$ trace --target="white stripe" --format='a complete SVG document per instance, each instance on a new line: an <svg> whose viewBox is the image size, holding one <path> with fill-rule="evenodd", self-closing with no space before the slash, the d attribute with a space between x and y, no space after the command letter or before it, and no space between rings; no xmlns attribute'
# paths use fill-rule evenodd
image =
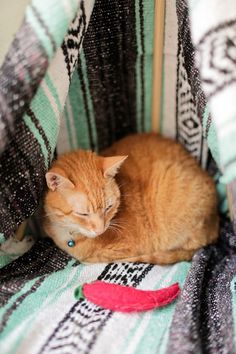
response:
<svg viewBox="0 0 236 354"><path fill-rule="evenodd" d="M71 148L69 142L69 137L66 124L66 118L63 113L61 117L61 123L59 132L57 142L57 149L58 155L60 155L71 150Z"/></svg>
<svg viewBox="0 0 236 354"><path fill-rule="evenodd" d="M48 72L48 74L53 84L57 91L58 97L60 101L62 107L64 107L65 101L68 93L69 87L69 79L65 62L65 59L61 48L59 48L56 53L50 65Z"/></svg>

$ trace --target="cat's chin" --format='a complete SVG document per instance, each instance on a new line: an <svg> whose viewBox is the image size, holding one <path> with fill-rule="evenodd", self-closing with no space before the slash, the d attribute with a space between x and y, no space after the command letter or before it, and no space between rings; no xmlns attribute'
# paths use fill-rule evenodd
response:
<svg viewBox="0 0 236 354"><path fill-rule="evenodd" d="M78 232L80 235L81 233L81 236L89 238L94 238L98 236L98 234L97 234L93 231L91 231L83 229L78 229L77 233Z"/></svg>
<svg viewBox="0 0 236 354"><path fill-rule="evenodd" d="M95 238L99 236L98 234L94 233L85 233L87 234L82 234L82 236L89 238Z"/></svg>
<svg viewBox="0 0 236 354"><path fill-rule="evenodd" d="M92 231L86 230L80 231L81 235L88 238L95 238L100 236L104 234L108 227L108 226L102 231L104 232L98 233L94 232L96 231Z"/></svg>

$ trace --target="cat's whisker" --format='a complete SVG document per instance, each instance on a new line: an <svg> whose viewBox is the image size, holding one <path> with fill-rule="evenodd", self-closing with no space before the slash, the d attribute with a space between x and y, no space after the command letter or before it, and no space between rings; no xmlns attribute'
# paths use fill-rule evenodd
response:
<svg viewBox="0 0 236 354"><path fill-rule="evenodd" d="M121 230L120 230L115 227L110 225L109 228L110 229L113 231L117 232L115 233L119 235L121 232Z"/></svg>
<svg viewBox="0 0 236 354"><path fill-rule="evenodd" d="M126 228L122 225L118 223L112 223L111 226L115 227L119 229L121 230L119 231L126 230Z"/></svg>
<svg viewBox="0 0 236 354"><path fill-rule="evenodd" d="M118 187L120 188L128 184L125 182L121 182L123 183L117 183Z"/></svg>
<svg viewBox="0 0 236 354"><path fill-rule="evenodd" d="M122 230L127 232L129 228L130 230L132 227L129 223L120 221L116 222L113 222L112 225L116 225L114 226L118 227Z"/></svg>

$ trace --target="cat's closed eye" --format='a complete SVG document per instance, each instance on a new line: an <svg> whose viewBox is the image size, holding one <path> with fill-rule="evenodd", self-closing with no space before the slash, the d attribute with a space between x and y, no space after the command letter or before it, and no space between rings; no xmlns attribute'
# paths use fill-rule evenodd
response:
<svg viewBox="0 0 236 354"><path fill-rule="evenodd" d="M86 213L74 212L74 214L80 216L84 217L88 217L89 215L89 213Z"/></svg>
<svg viewBox="0 0 236 354"><path fill-rule="evenodd" d="M108 211L112 208L113 204L112 204L111 204L107 206L105 210L106 213Z"/></svg>

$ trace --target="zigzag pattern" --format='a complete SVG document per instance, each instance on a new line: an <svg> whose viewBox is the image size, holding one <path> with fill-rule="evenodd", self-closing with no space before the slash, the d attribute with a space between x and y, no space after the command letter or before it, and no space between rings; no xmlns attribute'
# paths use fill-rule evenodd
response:
<svg viewBox="0 0 236 354"><path fill-rule="evenodd" d="M204 152L207 151L206 145L206 141L203 140L203 129L201 121L201 117L199 117L198 110L195 97L193 93L190 85L187 71L183 54L183 48L182 43L179 46L178 62L177 91L176 123L177 129L177 138L186 148L203 166L207 156L203 156Z"/></svg>
<svg viewBox="0 0 236 354"><path fill-rule="evenodd" d="M49 338L40 351L40 354L47 353L59 354L64 353L76 354L81 353L87 353L89 348L90 350L95 342L97 336L101 329L106 323L112 315L112 311L103 309L93 304L86 300L80 300L75 304L58 325L56 329ZM153 265L143 264L136 264L123 263L119 264L108 264L98 278L100 280L104 280L113 283L117 283L123 285L128 285L136 287L153 267Z"/></svg>

